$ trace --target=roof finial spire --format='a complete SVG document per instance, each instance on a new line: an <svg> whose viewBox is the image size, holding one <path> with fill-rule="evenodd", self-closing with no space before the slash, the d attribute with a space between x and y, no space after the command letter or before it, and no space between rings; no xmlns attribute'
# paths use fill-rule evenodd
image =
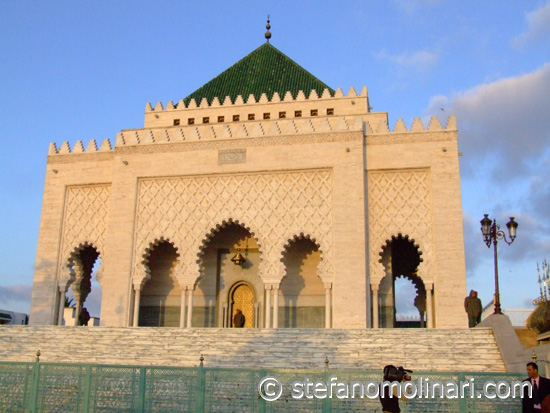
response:
<svg viewBox="0 0 550 413"><path fill-rule="evenodd" d="M269 43L269 39L271 38L271 34L269 30L270 30L271 27L270 22L270 16L268 15L266 27L267 31L265 34L265 38L267 39L267 43Z"/></svg>

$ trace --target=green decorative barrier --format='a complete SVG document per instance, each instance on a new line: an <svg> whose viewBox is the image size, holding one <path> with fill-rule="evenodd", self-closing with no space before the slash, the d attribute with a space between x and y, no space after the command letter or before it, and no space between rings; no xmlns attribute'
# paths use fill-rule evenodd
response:
<svg viewBox="0 0 550 413"><path fill-rule="evenodd" d="M329 369L327 362L325 370L241 369L204 368L201 356L200 367L121 366L112 365L42 363L38 361L30 363L0 362L0 411L5 412L178 412L380 412L381 406L378 399L361 398L357 392L355 398L338 398L335 391L332 398L305 397L298 399L292 396L292 383L298 381L322 382L327 383L335 382L354 383L378 382L382 380L380 371L345 371ZM521 412L521 398L489 399L484 397L438 398L416 398L400 403L403 412ZM525 375L513 373L413 372L413 382L420 376L429 378L432 383L436 381L473 382L476 390L481 390L487 380L513 382L523 379ZM283 387L280 397L274 401L267 401L259 395L258 386L263 377L275 377Z"/></svg>

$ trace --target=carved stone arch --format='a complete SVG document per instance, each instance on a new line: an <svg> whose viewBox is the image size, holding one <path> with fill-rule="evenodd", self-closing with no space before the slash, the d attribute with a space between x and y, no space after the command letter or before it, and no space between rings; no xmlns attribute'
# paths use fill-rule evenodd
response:
<svg viewBox="0 0 550 413"><path fill-rule="evenodd" d="M244 223L229 217L227 220L223 220L219 223L211 227L209 231L202 239L198 248L196 263L197 267L197 276L195 280L202 275L203 271L201 264L209 244L216 235L225 228L231 225L237 225L249 232L256 242L257 244L260 255L260 265L258 270L258 274L261 274L264 251L264 245L262 241L255 231L251 230L251 228Z"/></svg>
<svg viewBox="0 0 550 413"><path fill-rule="evenodd" d="M424 298L425 300L426 294L426 290L425 285L423 281L418 275L419 274L414 274L412 275L401 275L394 277L397 278L405 278L411 281L415 290L417 299L418 298ZM416 302L415 301L415 306L419 307Z"/></svg>
<svg viewBox="0 0 550 413"><path fill-rule="evenodd" d="M424 282L417 272L412 274L400 275L394 277L395 279L399 278L403 278L408 280L412 283L415 290L415 295L414 299L413 304L419 312L420 316L420 327L425 328L424 315L427 310L427 302L426 304L427 296L426 287Z"/></svg>
<svg viewBox="0 0 550 413"><path fill-rule="evenodd" d="M255 297L257 297L259 293L253 284L245 280L240 280L229 287L228 292L228 298L230 298L236 288L242 285L245 285L251 289L254 294Z"/></svg>
<svg viewBox="0 0 550 413"><path fill-rule="evenodd" d="M312 242L317 248L320 253L320 259L321 261L317 269L317 274L320 279L325 283L329 283L333 282L333 281L329 274L325 271L325 267L322 263L326 262L325 257L324 257L326 253L320 244L315 237L313 237L308 233L300 232L299 234L295 234L287 240L283 246L280 254L281 256L279 261L280 261L282 269L281 272L281 279L278 281L282 281L282 279L286 274L283 262L286 254L290 251L292 244L301 239L308 240Z"/></svg>
<svg viewBox="0 0 550 413"><path fill-rule="evenodd" d="M410 238L408 234L397 233L397 235L392 235L381 247L379 263L383 269L385 276L378 280L376 280L378 293L377 296L381 298L381 309L385 308L382 318L386 324L382 326L396 326L396 313L397 309L395 301L395 281L399 278L403 278L408 280L412 283L415 290L414 305L418 310L420 314L420 327L424 327L424 314L426 311L426 280L420 275L420 271L425 264L422 256L423 252L420 245L416 242L414 238ZM393 314L393 323L388 321L388 315ZM391 305L386 301L388 296L394 296L390 300ZM393 308L389 313L388 308Z"/></svg>
<svg viewBox="0 0 550 413"><path fill-rule="evenodd" d="M417 245L414 238L409 238L409 235L402 236L402 233L398 233L397 236L393 235L392 234L391 239L386 239L385 244L381 246L381 252L379 252L380 258L378 261L384 268L387 272L388 269L387 266L384 262L383 258L386 253L386 250L391 247L393 242L397 240L402 240L410 243L413 247L417 251L419 260L419 264L423 262L422 254L423 254L418 243Z"/></svg>
<svg viewBox="0 0 550 413"><path fill-rule="evenodd" d="M79 254L85 249L89 247L91 247L95 249L98 254L98 257L101 256L101 252L97 246L92 242L86 241L79 243L78 246L73 249L69 254L69 256L66 261L66 265L67 267L71 267L79 258Z"/></svg>
<svg viewBox="0 0 550 413"><path fill-rule="evenodd" d="M162 243L166 243L171 244L175 251L177 259L179 260L180 256L179 250L175 243L168 238L162 236L151 241L142 255L142 259L141 263L144 268L144 276L140 278L138 274L134 274L133 281L134 284L143 286L151 277L151 270L149 264L150 257L156 247ZM181 283L180 277L179 279L176 274L175 278Z"/></svg>
<svg viewBox="0 0 550 413"><path fill-rule="evenodd" d="M415 308L416 306L420 313L424 313L426 310L426 301L427 297L425 284L420 277L416 273L416 277L409 277L413 283L416 291L416 296L414 302Z"/></svg>
<svg viewBox="0 0 550 413"><path fill-rule="evenodd" d="M58 286L60 290L59 300L58 304L60 311L58 315L58 324L62 323L64 312L64 298L70 286L74 295L75 305L74 321L66 320L67 323L73 323L77 326L81 321L79 317L84 304L89 296L92 292L92 283L93 269L101 255L101 252L96 243L87 240L80 243L65 255L66 259L63 260L61 265L58 282ZM99 281L97 275L95 279Z"/></svg>
<svg viewBox="0 0 550 413"><path fill-rule="evenodd" d="M76 279L76 274L75 267L79 267L82 266L81 257L81 252L88 248L92 248L96 251L97 255L96 260L102 256L102 254L98 247L92 242L85 241L79 243L69 254L68 258L63 262L62 267L67 269L67 271L61 271L69 275L66 286L68 288Z"/></svg>

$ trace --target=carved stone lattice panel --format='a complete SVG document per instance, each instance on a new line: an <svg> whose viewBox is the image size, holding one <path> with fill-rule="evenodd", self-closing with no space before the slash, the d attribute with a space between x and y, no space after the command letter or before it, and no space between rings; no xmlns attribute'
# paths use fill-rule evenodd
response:
<svg viewBox="0 0 550 413"><path fill-rule="evenodd" d="M65 272L63 268L67 265L72 252L81 245L90 244L97 248L100 254L104 253L105 237L109 212L109 202L111 189L110 185L91 185L89 186L81 186L67 187L66 194L61 247L60 264L60 273Z"/></svg>
<svg viewBox="0 0 550 413"><path fill-rule="evenodd" d="M423 261L418 268L418 275L425 281L433 282L432 268L433 262L432 213L430 175L428 170L408 170L403 171L368 171L369 250L369 257L371 284L377 285L385 275L383 265L380 261L380 253L387 240L399 233L407 235L419 245L419 249L422 253L421 257Z"/></svg>
<svg viewBox="0 0 550 413"><path fill-rule="evenodd" d="M258 268L260 277L266 281L272 282L282 279L286 271L281 260L285 244L295 235L303 233L316 239L322 253L319 275L329 282L332 276L332 171L327 170L285 172L142 179L139 183L133 273L134 283L138 283L146 277L146 269L143 263L143 255L151 243L162 237L173 242L180 255L175 274L180 283L193 284L200 273L199 254L208 234L218 225L231 219L249 228L258 242L262 260Z"/></svg>

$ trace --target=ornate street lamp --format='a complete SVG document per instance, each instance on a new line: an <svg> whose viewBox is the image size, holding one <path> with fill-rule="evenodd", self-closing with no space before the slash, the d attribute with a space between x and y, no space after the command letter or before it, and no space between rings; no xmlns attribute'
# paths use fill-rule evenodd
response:
<svg viewBox="0 0 550 413"><path fill-rule="evenodd" d="M496 220L494 222L488 218L488 214L484 214L484 218L480 221L481 225L481 230L486 244L489 248L493 242L494 250L495 284L494 310L494 314L502 314L501 310L499 293L498 270L497 243L498 239L502 239L509 245L515 241L518 223L514 221L514 217L510 217L510 221L506 225L508 229L510 241L506 238L505 233L501 230L499 225L497 225Z"/></svg>

